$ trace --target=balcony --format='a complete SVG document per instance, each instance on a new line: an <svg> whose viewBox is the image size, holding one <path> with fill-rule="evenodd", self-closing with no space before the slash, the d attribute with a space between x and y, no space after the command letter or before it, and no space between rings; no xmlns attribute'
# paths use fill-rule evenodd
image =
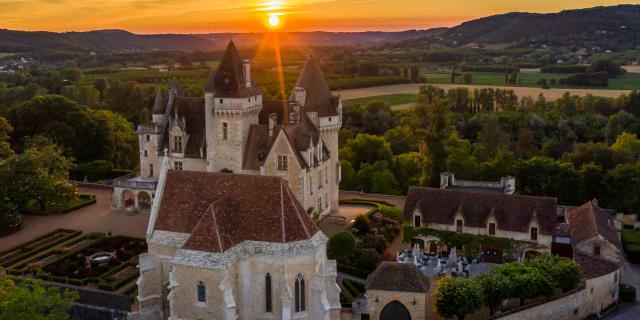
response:
<svg viewBox="0 0 640 320"><path fill-rule="evenodd" d="M153 177L144 177L140 176L135 172L123 176L115 179L114 178L113 183L114 187L117 187L134 189L155 190L158 183L158 179Z"/></svg>

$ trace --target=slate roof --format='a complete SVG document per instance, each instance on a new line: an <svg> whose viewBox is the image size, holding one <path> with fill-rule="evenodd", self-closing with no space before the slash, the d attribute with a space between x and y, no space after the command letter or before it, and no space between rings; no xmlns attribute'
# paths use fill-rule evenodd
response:
<svg viewBox="0 0 640 320"><path fill-rule="evenodd" d="M339 114L337 108L339 100L333 96L318 64L313 56L309 56L297 81L295 87L300 87L306 89L306 98L304 106L304 112L317 112L320 117L335 116ZM291 100L293 100L294 92L291 95Z"/></svg>
<svg viewBox="0 0 640 320"><path fill-rule="evenodd" d="M366 282L366 289L377 290L426 293L429 292L429 285L428 280L418 269L413 263L400 263L385 261L383 261L374 272L367 277Z"/></svg>
<svg viewBox="0 0 640 320"><path fill-rule="evenodd" d="M166 107L166 102L161 91L157 89L156 96L154 102L154 104L152 110L152 114L164 114Z"/></svg>
<svg viewBox="0 0 640 320"><path fill-rule="evenodd" d="M205 88L205 92L215 92L214 97L227 98L244 98L254 96L261 94L260 90L252 78L251 85L247 88L244 72L243 60L240 55L233 41L230 41L227 47L216 73L210 76L206 83Z"/></svg>
<svg viewBox="0 0 640 320"><path fill-rule="evenodd" d="M618 270L620 266L612 262L606 260L602 258L598 257L591 256L580 252L576 252L574 258L574 259L579 266L581 270L582 274L584 278L589 279L595 278Z"/></svg>
<svg viewBox="0 0 640 320"><path fill-rule="evenodd" d="M209 252L223 252L246 240L282 243L311 239L319 230L298 201L284 180L279 177L268 176L168 170L164 189L154 230L159 230L191 234L183 247L185 249Z"/></svg>
<svg viewBox="0 0 640 320"><path fill-rule="evenodd" d="M206 130L205 117L204 98L184 97L174 97L172 108L170 115L173 119L177 111L178 116L185 118L186 127L185 129L190 136L185 147L185 156L192 158L201 158L205 154L201 155L200 150L206 146ZM164 147L169 148L170 139L168 138L170 128L167 126L164 133Z"/></svg>
<svg viewBox="0 0 640 320"><path fill-rule="evenodd" d="M453 225L456 212L460 210L464 219L465 227L487 228L486 221L491 213L497 221L497 229L518 232L529 232L528 227L534 216L540 225L540 233L550 235L554 233L556 225L556 210L557 202L556 198L500 194L457 190L419 187L411 187L408 193L404 211L404 219L410 220L415 209L419 208L425 223L431 223Z"/></svg>
<svg viewBox="0 0 640 320"><path fill-rule="evenodd" d="M616 247L621 248L621 242L614 224L612 216L603 209L598 207L594 201L589 201L578 208L567 213L567 218L570 228L572 243L577 244L583 241L590 239L599 235Z"/></svg>

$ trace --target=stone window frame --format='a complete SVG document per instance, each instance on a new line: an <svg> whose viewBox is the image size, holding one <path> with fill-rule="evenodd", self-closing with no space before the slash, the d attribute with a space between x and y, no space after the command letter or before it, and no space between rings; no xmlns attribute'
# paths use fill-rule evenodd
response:
<svg viewBox="0 0 640 320"><path fill-rule="evenodd" d="M183 162L181 161L174 161L174 169L180 171L184 170L183 169Z"/></svg>
<svg viewBox="0 0 640 320"><path fill-rule="evenodd" d="M228 123L227 121L223 121L222 124L222 140L227 141L229 138L229 128Z"/></svg>
<svg viewBox="0 0 640 320"><path fill-rule="evenodd" d="M496 223L492 222L491 221L488 225L488 234L493 236L497 234L496 233L497 228Z"/></svg>
<svg viewBox="0 0 640 320"><path fill-rule="evenodd" d="M304 275L300 272L296 277L294 285L295 287L294 294L295 292L294 303L294 309L296 314L306 312L306 291Z"/></svg>
<svg viewBox="0 0 640 320"><path fill-rule="evenodd" d="M199 280L196 284L195 289L196 299L196 305L199 306L206 306L207 304L206 298L207 294L207 289L203 281ZM202 300L200 299L203 298Z"/></svg>
<svg viewBox="0 0 640 320"><path fill-rule="evenodd" d="M177 153L182 153L183 151L183 137L179 135L174 135L173 138L173 151Z"/></svg>
<svg viewBox="0 0 640 320"><path fill-rule="evenodd" d="M277 170L282 171L288 171L288 155L277 155Z"/></svg>
<svg viewBox="0 0 640 320"><path fill-rule="evenodd" d="M273 299L272 278L270 274L271 273L266 273L265 276L265 312L269 314L273 312Z"/></svg>

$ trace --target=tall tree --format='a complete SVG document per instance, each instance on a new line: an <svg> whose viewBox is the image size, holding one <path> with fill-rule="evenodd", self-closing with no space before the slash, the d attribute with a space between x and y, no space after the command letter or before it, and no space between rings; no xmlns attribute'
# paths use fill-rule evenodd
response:
<svg viewBox="0 0 640 320"><path fill-rule="evenodd" d="M433 102L429 103L425 95L419 95L417 99L417 103L414 109L414 117L416 134L420 137L422 141L420 149L427 160L424 163L421 180L423 185L439 186L439 181L440 173L448 170L447 159L446 140L451 129L449 110L448 111L446 100L435 99Z"/></svg>
<svg viewBox="0 0 640 320"><path fill-rule="evenodd" d="M35 281L21 278L17 284L9 277L0 278L0 320L64 320L69 318L68 310L79 296L75 291L67 290L60 291L57 287L43 285L40 281Z"/></svg>
<svg viewBox="0 0 640 320"><path fill-rule="evenodd" d="M475 152L476 157L481 160L486 160L494 157L499 149L508 146L509 142L510 142L508 134L506 134L495 116L490 116L478 134L477 143L477 148Z"/></svg>

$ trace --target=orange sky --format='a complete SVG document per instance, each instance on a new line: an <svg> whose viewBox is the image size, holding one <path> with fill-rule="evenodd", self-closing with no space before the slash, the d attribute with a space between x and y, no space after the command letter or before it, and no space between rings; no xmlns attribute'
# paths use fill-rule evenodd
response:
<svg viewBox="0 0 640 320"><path fill-rule="evenodd" d="M252 32L266 30L267 15L277 13L283 22L283 31L308 31L315 30L338 31L390 30L422 29L440 26L453 26L463 21L488 15L516 11L541 12L554 12L566 9L625 3L640 3L640 1L544 0L468 0L446 1L418 0L289 0L275 1L253 0L0 0L0 28L20 30L75 31L118 28L138 33L195 33L218 32Z"/></svg>

